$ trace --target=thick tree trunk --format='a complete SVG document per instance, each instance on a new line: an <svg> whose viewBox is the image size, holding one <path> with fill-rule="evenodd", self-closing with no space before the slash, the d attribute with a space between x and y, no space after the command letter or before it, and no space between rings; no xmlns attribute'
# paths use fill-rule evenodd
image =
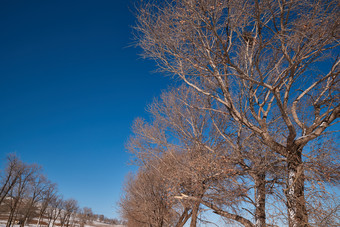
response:
<svg viewBox="0 0 340 227"><path fill-rule="evenodd" d="M230 219L234 220L240 223L246 227L254 227L254 225L252 222L245 218L236 214L233 214L222 210L218 207L212 203L202 200L202 198L198 198L189 196L182 194L182 196L178 196L175 198L183 199L187 199L195 201L198 201L204 205L212 209L214 213L227 218Z"/></svg>
<svg viewBox="0 0 340 227"><path fill-rule="evenodd" d="M183 227L188 220L191 216L192 213L188 211L190 211L190 208L185 208L176 225L176 227Z"/></svg>
<svg viewBox="0 0 340 227"><path fill-rule="evenodd" d="M17 208L19 203L18 199L15 199L14 203L10 210L10 214L8 220L6 224L6 227L9 227L13 225L11 224L15 224L16 218Z"/></svg>
<svg viewBox="0 0 340 227"><path fill-rule="evenodd" d="M266 177L264 173L260 173L255 176L255 207L256 205L255 214L255 226L258 227L265 227L266 225L266 214L265 210L266 190L266 186L265 177Z"/></svg>
<svg viewBox="0 0 340 227"><path fill-rule="evenodd" d="M308 223L308 215L306 209L304 194L304 172L302 160L302 148L297 149L293 149L289 152L287 160L288 174L288 182L286 192L288 213L289 223L289 227L305 227L309 226Z"/></svg>
<svg viewBox="0 0 340 227"><path fill-rule="evenodd" d="M192 210L191 220L190 227L196 227L197 225L198 211L199 213L200 202L198 201L199 202L195 202L195 203Z"/></svg>
<svg viewBox="0 0 340 227"><path fill-rule="evenodd" d="M243 217L236 214L234 214L221 210L216 207L215 208L213 212L214 213L224 217L228 218L232 220L234 220L242 224L243 226L248 227L254 227L253 223L247 219Z"/></svg>

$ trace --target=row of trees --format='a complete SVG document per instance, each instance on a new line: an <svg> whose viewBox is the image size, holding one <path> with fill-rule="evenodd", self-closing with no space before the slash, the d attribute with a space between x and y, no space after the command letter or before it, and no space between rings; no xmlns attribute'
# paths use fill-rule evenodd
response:
<svg viewBox="0 0 340 227"><path fill-rule="evenodd" d="M7 155L7 162L5 168L0 173L0 220L7 220L6 227L10 227L17 223L22 227L29 223L33 223L37 226L54 226L57 224L60 226L83 226L87 223L97 220L111 224L119 224L118 220L113 220L106 218L102 215L95 215L89 207L80 208L77 201L73 199L69 199L65 200L59 193L56 184L48 180L44 175L41 167L35 164L27 164L23 162L14 154Z"/></svg>
<svg viewBox="0 0 340 227"><path fill-rule="evenodd" d="M218 113L210 111L208 99L186 86L163 93L160 100L153 103L150 107L151 118L148 122L142 119L136 119L133 129L134 133L128 144L129 151L134 154L134 163L139 166L138 174L128 176L124 190L125 194L120 203L122 217L128 221L128 226L183 226L189 219L192 227L196 226L199 220L205 222L199 215L207 208L211 210L233 226L237 223L247 226L273 226L288 225L289 219L287 212L287 197L288 180L286 159L272 153L259 139L247 129L225 117L223 113ZM340 208L337 193L332 194L333 189L339 182L340 176L338 147L331 137L325 136L320 138L308 147L308 158L304 162L305 188L304 195L309 217L308 225L317 226L338 226L340 222L339 215Z"/></svg>
<svg viewBox="0 0 340 227"><path fill-rule="evenodd" d="M205 0L170 0L142 3L138 9L136 31L137 44L144 50L145 56L156 60L160 70L171 74L183 81L183 85L163 94L161 98L150 106L150 121L137 119L133 127L134 133L128 144L128 150L134 154L136 164L140 167L137 175L129 177L121 203L122 216L127 220L129 226L183 226L189 219L192 227L201 219L202 209L208 208L228 222L249 226L265 226L286 225L294 227L307 226L339 226L339 211L338 190L332 195L332 189L339 183L340 171L338 146L334 129L340 115L339 94L339 77L340 61L339 57L340 11L338 1L328 0L267 0L263 1Z"/></svg>

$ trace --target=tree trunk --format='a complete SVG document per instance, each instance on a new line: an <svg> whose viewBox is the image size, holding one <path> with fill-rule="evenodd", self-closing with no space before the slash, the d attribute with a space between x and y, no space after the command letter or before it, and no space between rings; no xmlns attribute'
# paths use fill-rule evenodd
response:
<svg viewBox="0 0 340 227"><path fill-rule="evenodd" d="M52 226L55 226L55 223L58 217L57 215L54 219L53 217Z"/></svg>
<svg viewBox="0 0 340 227"><path fill-rule="evenodd" d="M70 213L67 217L66 222L66 227L69 227L70 219L71 218L71 214Z"/></svg>
<svg viewBox="0 0 340 227"><path fill-rule="evenodd" d="M39 215L38 221L37 222L36 227L39 227L42 216L43 215Z"/></svg>
<svg viewBox="0 0 340 227"><path fill-rule="evenodd" d="M234 214L221 210L220 208L213 204L213 203L202 200L202 198L198 198L189 196L182 194L182 196L180 197L178 196L177 198L184 198L189 199L195 201L199 201L199 202L213 210L213 213L236 221L240 223L246 227L255 227L252 222L245 218L236 214Z"/></svg>
<svg viewBox="0 0 340 227"><path fill-rule="evenodd" d="M193 207L192 211L191 220L190 227L196 227L197 225L198 211L199 213L200 202L198 201L196 201Z"/></svg>
<svg viewBox="0 0 340 227"><path fill-rule="evenodd" d="M188 211L190 211L190 209L189 208L185 208L176 225L176 227L183 227L188 220L191 216L192 213Z"/></svg>
<svg viewBox="0 0 340 227"><path fill-rule="evenodd" d="M7 227L13 226L11 225L16 223L14 223L16 220L16 215L18 204L19 202L17 198L16 197L13 205L10 209L10 213L6 226Z"/></svg>
<svg viewBox="0 0 340 227"><path fill-rule="evenodd" d="M297 149L293 149L290 151L288 151L287 163L288 171L288 182L286 192L288 213L289 227L305 227L309 226L308 223L308 217L306 209L304 194L304 172L302 160L302 147Z"/></svg>
<svg viewBox="0 0 340 227"><path fill-rule="evenodd" d="M256 205L255 214L255 226L258 227L265 227L266 225L266 214L265 210L266 190L265 173L260 173L255 176L255 207Z"/></svg>
<svg viewBox="0 0 340 227"><path fill-rule="evenodd" d="M52 227L56 225L55 224L58 218L60 218L60 224L62 227L61 223L62 225L62 219L60 217L61 213L61 209L57 208L54 208L56 209L54 214L53 212L54 217L53 218Z"/></svg>
<svg viewBox="0 0 340 227"><path fill-rule="evenodd" d="M11 212L9 216L8 220L6 224L6 227L10 227L12 225L13 219L14 216L12 212Z"/></svg>
<svg viewBox="0 0 340 227"><path fill-rule="evenodd" d="M20 222L20 227L24 227L27 221L29 220L31 211L33 206L33 202L31 201L27 207L26 207L24 216L23 216L21 224Z"/></svg>
<svg viewBox="0 0 340 227"><path fill-rule="evenodd" d="M52 217L51 219L49 218L48 220L47 227L50 227L52 222Z"/></svg>

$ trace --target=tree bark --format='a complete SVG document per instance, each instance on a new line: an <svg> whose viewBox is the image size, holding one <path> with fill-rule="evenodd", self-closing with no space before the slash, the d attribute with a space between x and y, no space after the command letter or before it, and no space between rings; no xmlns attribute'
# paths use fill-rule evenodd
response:
<svg viewBox="0 0 340 227"><path fill-rule="evenodd" d="M9 215L9 217L6 224L6 227L10 227L12 224L14 215L12 211L11 211Z"/></svg>
<svg viewBox="0 0 340 227"><path fill-rule="evenodd" d="M215 213L221 216L228 218L232 220L234 220L240 223L246 227L254 227L253 223L246 219L241 216L224 211L217 208L218 209L214 208L216 209L213 209L213 213Z"/></svg>
<svg viewBox="0 0 340 227"><path fill-rule="evenodd" d="M308 223L308 215L306 209L304 194L304 172L302 160L302 148L294 148L288 151L287 163L288 180L286 192L287 204L288 211L289 227L305 227L309 226Z"/></svg>
<svg viewBox="0 0 340 227"><path fill-rule="evenodd" d="M30 204L26 207L25 211L23 219L22 217L22 222L20 223L20 227L24 227L25 226L27 221L29 220L32 208L33 208L33 199L28 203Z"/></svg>
<svg viewBox="0 0 340 227"><path fill-rule="evenodd" d="M42 216L43 215L39 215L38 221L37 222L36 227L39 227Z"/></svg>
<svg viewBox="0 0 340 227"><path fill-rule="evenodd" d="M176 225L176 227L183 227L190 217L191 217L192 213L193 212L189 212L190 210L190 208L185 208Z"/></svg>
<svg viewBox="0 0 340 227"><path fill-rule="evenodd" d="M266 225L266 214L265 210L266 192L266 186L265 177L266 177L264 173L260 173L255 176L255 208L256 206L255 213L255 226L258 227L265 227Z"/></svg>
<svg viewBox="0 0 340 227"><path fill-rule="evenodd" d="M196 227L197 225L197 221L200 204L200 201L196 201L193 207L191 216L191 220L190 227Z"/></svg>
<svg viewBox="0 0 340 227"><path fill-rule="evenodd" d="M14 198L15 200L13 206L11 207L9 216L8 220L6 224L6 227L8 227L12 226L13 222L17 221L16 220L16 214L19 202L19 199L15 198Z"/></svg>
<svg viewBox="0 0 340 227"><path fill-rule="evenodd" d="M197 201L213 210L213 213L217 214L224 217L234 220L240 223L246 227L255 227L253 223L247 219L243 217L236 214L233 214L222 210L212 203L205 201L200 198L198 198L182 194L181 196L177 196L174 198L181 199L187 199Z"/></svg>

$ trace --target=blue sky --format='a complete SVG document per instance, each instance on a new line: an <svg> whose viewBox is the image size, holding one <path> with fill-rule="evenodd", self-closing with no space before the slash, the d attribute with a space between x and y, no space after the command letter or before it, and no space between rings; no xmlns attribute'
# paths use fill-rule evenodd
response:
<svg viewBox="0 0 340 227"><path fill-rule="evenodd" d="M64 0L52 1L39 0L35 1L22 1L1 0L0 7L0 147L1 168L6 154L14 151L24 162L40 164L50 180L58 184L60 193L66 198L75 198L83 206L91 207L95 213L100 213L110 217L118 217L116 206L120 196L124 177L134 167L127 165L129 155L125 151L124 146L131 132L131 124L137 116L146 116L146 106L171 84L170 79L151 72L156 68L152 62L140 59L138 54L142 51L131 46L133 41L132 30L135 20L132 12L134 1L120 0L106 0L94 1L76 0L68 1Z"/></svg>

